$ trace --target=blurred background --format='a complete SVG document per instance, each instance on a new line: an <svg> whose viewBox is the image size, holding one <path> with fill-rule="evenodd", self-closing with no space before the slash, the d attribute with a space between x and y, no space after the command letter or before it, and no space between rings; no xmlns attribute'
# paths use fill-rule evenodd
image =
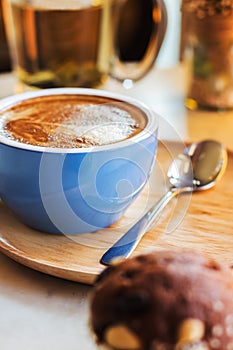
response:
<svg viewBox="0 0 233 350"><path fill-rule="evenodd" d="M164 0L167 9L168 21L167 26L167 30L163 44L156 63L157 67L164 68L169 68L175 65L179 62L180 43L181 31L181 14L180 10L181 4L181 0Z"/></svg>
<svg viewBox="0 0 233 350"><path fill-rule="evenodd" d="M5 33L3 22L2 9L2 0L0 0L0 72L6 71L11 69L10 62L9 54L8 49Z"/></svg>
<svg viewBox="0 0 233 350"><path fill-rule="evenodd" d="M180 30L180 6L181 0L164 0L167 9L168 17L167 30L163 44L156 62L156 66L159 68L168 68L175 65L179 60ZM147 1L143 0L128 0L128 7L129 11L125 13L125 20L129 20L136 19L134 29L133 31L126 28L122 29L122 39L128 35L129 36L134 36L135 40L137 40L137 46L138 50L133 55L141 55L143 51L151 25L147 15L148 11L150 11L150 0ZM0 72L11 70L9 55L5 33L2 15L2 0L0 0ZM132 51L128 50L124 45L124 41L122 40L122 50L123 54L128 55L132 54ZM143 32L139 31L139 21L140 23L140 28L144 28Z"/></svg>

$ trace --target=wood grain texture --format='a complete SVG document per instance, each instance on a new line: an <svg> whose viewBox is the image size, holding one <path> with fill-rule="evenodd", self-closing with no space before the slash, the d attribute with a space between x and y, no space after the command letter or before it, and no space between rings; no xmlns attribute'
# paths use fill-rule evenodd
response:
<svg viewBox="0 0 233 350"><path fill-rule="evenodd" d="M0 201L0 251L20 263L37 270L58 277L83 283L92 284L99 273L103 268L99 263L99 259L109 246L121 236L166 190L166 171L173 157L183 149L183 144L171 142L162 142L159 146L157 159L149 182L143 191L121 219L109 228L94 233L79 235L55 235L43 233L33 230L20 223L8 209ZM141 241L134 254L140 253L153 249L165 249L169 247L184 247L203 251L228 264L233 264L233 257L232 253L233 247L233 188L232 184L233 176L233 153L229 152L229 157L227 169L222 179L214 188L191 195L184 195L174 200L170 203L150 230Z"/></svg>

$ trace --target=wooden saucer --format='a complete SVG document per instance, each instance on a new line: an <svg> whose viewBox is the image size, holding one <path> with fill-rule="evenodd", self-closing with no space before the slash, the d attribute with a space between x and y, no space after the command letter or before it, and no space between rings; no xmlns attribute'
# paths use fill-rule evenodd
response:
<svg viewBox="0 0 233 350"><path fill-rule="evenodd" d="M109 228L93 233L78 235L55 235L39 232L31 229L20 223L6 206L0 201L0 251L16 261L31 268L51 275L70 280L89 284L93 283L96 277L103 268L99 263L99 259L112 243L116 241L166 190L166 172L169 164L175 155L183 149L184 144L171 142L160 142L156 162L148 184L143 191L121 219ZM150 230L141 241L134 254L147 251L149 249L164 249L170 247L185 247L204 251L228 264L233 264L233 258L232 254L233 248L233 187L232 183L233 177L233 154L229 151L228 167L222 179L214 188L191 195L185 195L173 200Z"/></svg>

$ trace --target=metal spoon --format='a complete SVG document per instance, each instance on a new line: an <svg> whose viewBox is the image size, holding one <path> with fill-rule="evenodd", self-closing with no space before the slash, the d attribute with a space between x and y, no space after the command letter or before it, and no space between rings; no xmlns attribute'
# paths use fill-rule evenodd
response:
<svg viewBox="0 0 233 350"><path fill-rule="evenodd" d="M150 208L148 212L145 214L109 249L105 253L100 260L100 263L106 265L110 265L113 260L119 258L127 258L132 252L155 219L170 200L174 197L181 194L196 191L208 189L214 186L217 180L219 180L225 171L227 163L227 152L222 144L213 140L205 140L201 142L192 144L174 159L169 168L167 174L170 184L170 186L168 190L158 202Z"/></svg>

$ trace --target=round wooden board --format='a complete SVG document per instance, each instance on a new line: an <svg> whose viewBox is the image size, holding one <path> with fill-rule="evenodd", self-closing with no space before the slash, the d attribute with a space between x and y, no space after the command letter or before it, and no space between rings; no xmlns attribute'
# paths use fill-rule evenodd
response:
<svg viewBox="0 0 233 350"><path fill-rule="evenodd" d="M180 143L168 142L160 142L156 162L148 184L143 191L121 219L109 228L93 233L78 235L55 235L39 232L31 229L20 223L6 206L0 201L0 251L16 261L29 267L48 274L62 278L83 283L92 284L99 273L104 267L99 263L99 259L112 243L116 241L166 190L166 172L169 164L175 155L182 151L184 145ZM172 201L167 207L153 226L144 237L134 252L136 254L152 249L164 249L170 247L183 247L201 250L228 264L233 264L233 258L232 254L233 246L233 187L231 182L233 178L233 154L229 152L228 166L226 172L221 180L214 188L191 195L184 195Z"/></svg>

